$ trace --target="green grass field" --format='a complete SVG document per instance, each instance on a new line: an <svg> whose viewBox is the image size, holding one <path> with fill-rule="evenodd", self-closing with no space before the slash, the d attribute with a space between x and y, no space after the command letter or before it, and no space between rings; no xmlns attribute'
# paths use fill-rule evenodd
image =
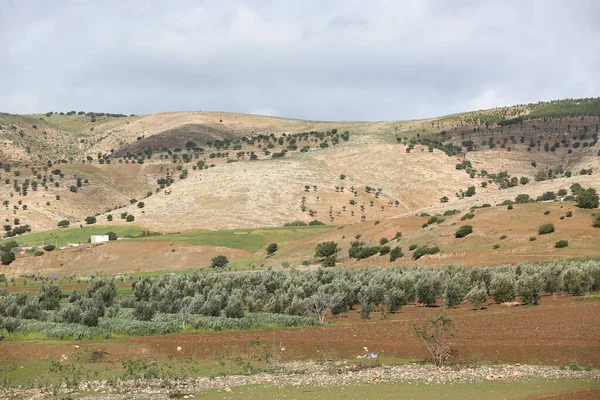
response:
<svg viewBox="0 0 600 400"><path fill-rule="evenodd" d="M330 225L322 225L318 226L290 227L280 227L249 229L224 230L220 231L193 230L180 233L169 233L159 236L131 239L137 241L157 241L182 242L194 245L216 246L240 249L255 252L270 243L275 242L281 247L300 239L317 234L326 232L334 227Z"/></svg>
<svg viewBox="0 0 600 400"><path fill-rule="evenodd" d="M400 382L343 386L321 387L312 386L300 387L268 387L261 385L255 385L236 388L231 388L231 393L223 390L215 390L192 397L197 400L205 400L217 399L221 400L285 399L312 400L347 399L402 399L421 400L438 399L485 400L518 399L538 395L590 388L600 388L600 382L577 380L543 381L507 381L501 382L495 381L467 384L413 384Z"/></svg>
<svg viewBox="0 0 600 400"><path fill-rule="evenodd" d="M77 227L62 229L58 229L25 235L13 238L6 239L3 241L11 240L15 240L19 243L25 245L38 245L52 243L58 242L58 246L65 245L69 242L72 243L87 243L91 235L103 235L110 231L115 232L119 238L128 235L136 236L143 230L139 226L131 225L116 225L112 226L96 225L85 225L81 228Z"/></svg>
<svg viewBox="0 0 600 400"><path fill-rule="evenodd" d="M87 225L82 227L58 229L25 235L4 240L15 240L19 243L26 246L56 243L60 246L69 243L87 243L91 235L101 235L111 231L116 233L119 238L135 236L127 240L136 241L158 241L174 243L183 243L200 246L215 246L239 249L255 252L270 243L275 242L281 247L293 242L310 236L329 231L335 226L328 225L293 227L275 227L252 229L242 229L217 231L197 230L192 230L179 233L166 233L162 235L139 238L135 237L143 231L141 227L134 225L115 225L111 226L99 225Z"/></svg>

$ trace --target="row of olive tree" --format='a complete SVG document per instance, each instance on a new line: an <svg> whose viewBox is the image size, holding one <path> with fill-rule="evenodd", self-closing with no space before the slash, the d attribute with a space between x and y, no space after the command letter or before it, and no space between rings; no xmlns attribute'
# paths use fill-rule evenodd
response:
<svg viewBox="0 0 600 400"><path fill-rule="evenodd" d="M579 262L557 261L545 264L526 264L514 266L481 267L413 268L389 268L350 270L323 268L312 271L281 270L277 271L217 273L198 273L139 278L132 283L132 295L116 300L116 287L113 279L94 278L86 292L73 291L70 296L64 296L55 285L43 285L35 296L0 291L0 318L49 320L61 323L76 323L94 327L103 316L115 317L122 310L131 310L120 316L141 320L152 320L157 313L179 315L183 321L194 316L241 318L247 313L265 312L270 314L313 315L322 323L329 310L335 315L354 309L360 309L361 317L368 318L374 309L387 313L395 313L406 304L417 303L429 306L439 304L454 308L466 300L479 309L492 300L497 303L510 302L518 299L525 304L538 305L543 293L567 292L576 295L600 290L600 263L595 261Z"/></svg>

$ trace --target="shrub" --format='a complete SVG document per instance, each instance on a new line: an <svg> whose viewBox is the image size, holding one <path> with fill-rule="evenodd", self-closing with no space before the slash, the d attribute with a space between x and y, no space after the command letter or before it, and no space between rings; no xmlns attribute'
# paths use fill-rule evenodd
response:
<svg viewBox="0 0 600 400"><path fill-rule="evenodd" d="M525 304L538 305L540 300L540 295L542 288L542 280L539 274L526 275L522 274L518 282L518 293L521 298L521 301Z"/></svg>
<svg viewBox="0 0 600 400"><path fill-rule="evenodd" d="M415 289L418 301L423 304L430 306L434 305L439 297L441 297L443 289L443 284L441 279L438 274L434 273L429 273L420 278L417 282Z"/></svg>
<svg viewBox="0 0 600 400"><path fill-rule="evenodd" d="M550 213L550 211L549 210L545 210L544 213L544 215L549 215Z"/></svg>
<svg viewBox="0 0 600 400"><path fill-rule="evenodd" d="M559 240L559 241L555 243L555 248L563 248L568 246L568 241L566 240Z"/></svg>
<svg viewBox="0 0 600 400"><path fill-rule="evenodd" d="M227 318L240 318L244 317L245 312L242 300L239 296L231 296L228 300L226 307L224 309L224 313Z"/></svg>
<svg viewBox="0 0 600 400"><path fill-rule="evenodd" d="M228 261L227 257L222 255L219 255L212 258L210 267L220 270L226 267L228 263Z"/></svg>
<svg viewBox="0 0 600 400"><path fill-rule="evenodd" d="M321 261L321 265L326 268L329 267L334 267L337 261L337 259L335 255L331 255L331 256L326 257Z"/></svg>
<svg viewBox="0 0 600 400"><path fill-rule="evenodd" d="M600 228L600 214L595 214L594 217L592 224L593 227Z"/></svg>
<svg viewBox="0 0 600 400"><path fill-rule="evenodd" d="M531 237L530 236L529 241L534 241L538 239L535 237Z"/></svg>
<svg viewBox="0 0 600 400"><path fill-rule="evenodd" d="M596 190L592 188L589 188L578 192L575 200L579 208L591 209L597 208L599 204L599 198Z"/></svg>
<svg viewBox="0 0 600 400"><path fill-rule="evenodd" d="M70 221L66 220L62 220L57 223L57 226L62 228L63 227L68 227L70 225Z"/></svg>
<svg viewBox="0 0 600 400"><path fill-rule="evenodd" d="M267 254L270 255L274 254L278 249L278 247L277 243L272 243L268 245L266 249Z"/></svg>
<svg viewBox="0 0 600 400"><path fill-rule="evenodd" d="M473 229L474 228L470 225L463 225L456 231L455 236L457 238L462 238L472 233Z"/></svg>
<svg viewBox="0 0 600 400"><path fill-rule="evenodd" d="M413 259L416 260L427 254L431 254L430 255L438 253L440 251L439 247L436 246L431 248L426 245L421 247L414 251L413 255Z"/></svg>
<svg viewBox="0 0 600 400"><path fill-rule="evenodd" d="M481 307L488 299L488 294L484 286L480 285L472 287L470 291L467 293L466 298L476 309L481 309Z"/></svg>
<svg viewBox="0 0 600 400"><path fill-rule="evenodd" d="M401 248L397 246L398 247L394 247L390 252L390 262L393 262L400 258L404 256L404 255Z"/></svg>
<svg viewBox="0 0 600 400"><path fill-rule="evenodd" d="M586 273L579 268L575 267L571 267L564 271L563 276L563 280L565 289L570 293L574 295L580 295L586 292L590 289L591 285L590 278Z"/></svg>
<svg viewBox="0 0 600 400"><path fill-rule="evenodd" d="M497 249L501 247L500 244L494 244L493 247L493 249Z"/></svg>
<svg viewBox="0 0 600 400"><path fill-rule="evenodd" d="M379 248L379 254L381 255L385 255L391 252L391 247L389 246L383 246Z"/></svg>
<svg viewBox="0 0 600 400"><path fill-rule="evenodd" d="M432 224L437 223L438 219L438 217L437 216L433 216L429 218L427 222L427 225L431 225Z"/></svg>
<svg viewBox="0 0 600 400"><path fill-rule="evenodd" d="M492 296L497 303L509 302L514 300L516 296L515 280L513 276L508 273L499 273L494 275L491 281L490 286L490 291Z"/></svg>
<svg viewBox="0 0 600 400"><path fill-rule="evenodd" d="M465 296L464 290L460 280L458 277L455 277L449 281L446 285L444 296L444 302L446 306L451 307L457 307L463 300Z"/></svg>
<svg viewBox="0 0 600 400"><path fill-rule="evenodd" d="M95 224L96 222L96 217L92 216L89 216L85 218L86 225L87 224Z"/></svg>
<svg viewBox="0 0 600 400"><path fill-rule="evenodd" d="M135 219L134 215L128 214L125 219L127 223L128 222L133 222Z"/></svg>
<svg viewBox="0 0 600 400"><path fill-rule="evenodd" d="M507 210L513 210L513 206L514 205L510 204L507 206Z"/></svg>
<svg viewBox="0 0 600 400"><path fill-rule="evenodd" d="M118 239L118 237L116 233L111 231L109 232L107 232L106 235L108 235L110 241L114 241Z"/></svg>
<svg viewBox="0 0 600 400"><path fill-rule="evenodd" d="M318 258L323 258L327 257L332 256L337 253L339 249L336 242L331 241L327 241L329 242L323 242L318 244L315 249L315 257Z"/></svg>
<svg viewBox="0 0 600 400"><path fill-rule="evenodd" d="M15 259L16 258L15 254L11 251L5 251L1 253L0 260L2 264L3 265L8 265L12 263Z"/></svg>
<svg viewBox="0 0 600 400"><path fill-rule="evenodd" d="M134 308L133 316L136 320L143 321L149 321L153 319L156 313L156 309L153 303L149 302L141 301L137 302Z"/></svg>
<svg viewBox="0 0 600 400"><path fill-rule="evenodd" d="M52 251L56 248L55 245L49 244L50 245L46 245L42 248L47 252Z"/></svg>
<svg viewBox="0 0 600 400"><path fill-rule="evenodd" d="M308 225L311 226L317 226L324 225L326 224L318 220L312 220L314 221L310 221Z"/></svg>
<svg viewBox="0 0 600 400"><path fill-rule="evenodd" d="M292 226L307 226L307 224L305 222L297 220L298 221L294 221L290 222L284 224L285 227Z"/></svg>
<svg viewBox="0 0 600 400"><path fill-rule="evenodd" d="M530 200L530 196L527 194L520 194L516 196L515 201L517 204L521 204L528 203Z"/></svg>
<svg viewBox="0 0 600 400"><path fill-rule="evenodd" d="M555 230L554 224L550 223L546 223L548 224L544 224L538 227L538 234L541 235L542 235L554 232Z"/></svg>
<svg viewBox="0 0 600 400"><path fill-rule="evenodd" d="M416 249L419 246L415 244L411 244L409 247L409 251L412 251Z"/></svg>
<svg viewBox="0 0 600 400"><path fill-rule="evenodd" d="M33 255L37 257L37 256L41 256L45 253L42 251L38 250L34 252Z"/></svg>

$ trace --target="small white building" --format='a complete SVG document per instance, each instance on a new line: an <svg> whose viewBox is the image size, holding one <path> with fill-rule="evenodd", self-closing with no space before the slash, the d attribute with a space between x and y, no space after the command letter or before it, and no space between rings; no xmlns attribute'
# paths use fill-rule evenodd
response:
<svg viewBox="0 0 600 400"><path fill-rule="evenodd" d="M108 242L109 240L109 235L92 235L90 238L90 243L97 243Z"/></svg>

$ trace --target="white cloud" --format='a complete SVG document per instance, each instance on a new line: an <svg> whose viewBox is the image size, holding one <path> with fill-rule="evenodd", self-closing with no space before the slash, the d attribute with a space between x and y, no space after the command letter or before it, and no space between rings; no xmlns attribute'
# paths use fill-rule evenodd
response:
<svg viewBox="0 0 600 400"><path fill-rule="evenodd" d="M130 113L203 109L245 112L314 119L400 119L425 117L483 108L564 97L598 96L600 88L598 74L600 59L600 31L594 17L600 13L600 3L593 1L563 2L546 0L516 1L423 1L295 0L280 2L227 0L199 2L191 0L159 1L127 0L109 7L103 2L27 0L9 3L0 14L0 35L6 55L0 65L0 111L23 112L76 109Z"/></svg>

